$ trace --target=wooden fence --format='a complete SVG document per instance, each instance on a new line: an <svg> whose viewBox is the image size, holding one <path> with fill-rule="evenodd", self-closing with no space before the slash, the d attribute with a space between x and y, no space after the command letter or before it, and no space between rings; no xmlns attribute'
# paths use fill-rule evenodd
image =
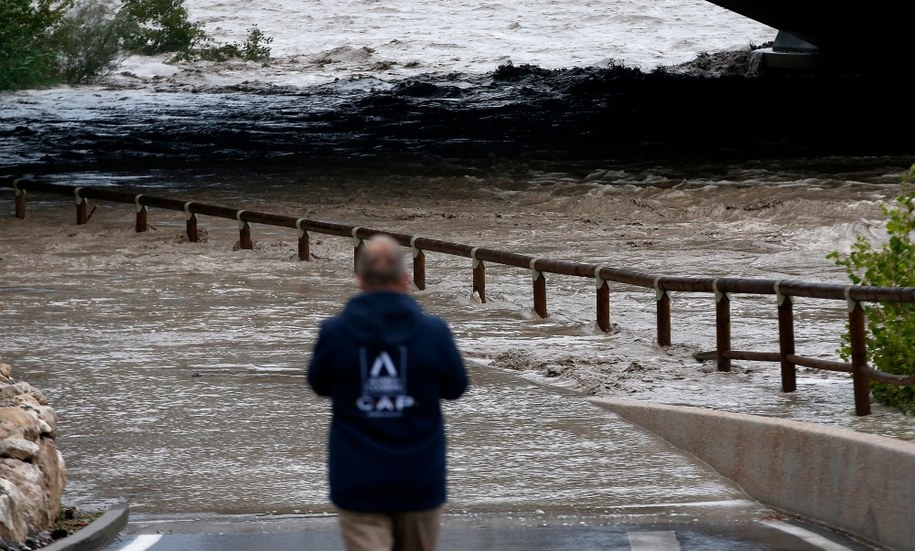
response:
<svg viewBox="0 0 915 551"><path fill-rule="evenodd" d="M915 303L915 287L880 287L816 283L788 280L659 276L593 264L550 259L376 229L226 207L101 188L75 187L23 179L0 183L15 190L15 217L25 218L28 192L40 192L74 197L76 205L76 224L87 224L89 217L87 199L133 204L136 208L136 232L146 232L148 207L184 212L187 216L186 231L190 242L198 242L198 216L206 216L236 220L239 225L239 244L242 249L252 249L251 223L295 229L298 235L298 258L304 261L310 258L310 233L352 238L356 260L364 240L378 234L387 234L412 251L414 284L421 290L425 289L425 254L432 252L472 259L472 289L486 302L485 262L530 270L534 310L542 318L548 317L545 273L593 279L596 287L596 324L604 331L610 330L610 302L609 281L654 290L657 307L657 343L662 346L671 346L671 292L706 293L714 295L716 307L716 349L707 359L716 359L718 371L730 371L732 360L780 363L782 391L796 391L796 366L851 373L853 381L856 415L867 415L871 413L869 382L873 380L904 386L915 384L915 376L899 376L878 371L867 364L865 314L861 302ZM795 348L793 302L794 296L847 302L851 351L851 362L831 361L797 355ZM774 295L778 318L779 350L770 352L732 350L731 345L731 296L735 294Z"/></svg>

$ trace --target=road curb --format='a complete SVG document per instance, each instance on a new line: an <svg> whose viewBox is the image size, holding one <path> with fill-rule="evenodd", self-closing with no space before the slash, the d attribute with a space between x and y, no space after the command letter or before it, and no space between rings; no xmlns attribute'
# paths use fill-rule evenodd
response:
<svg viewBox="0 0 915 551"><path fill-rule="evenodd" d="M815 423L698 408L609 398L591 398L592 402L653 433L675 446L696 456L763 504L805 518L890 549L915 550L915 533L911 528L915 505L915 486L907 482L915 468L915 446L911 442Z"/></svg>
<svg viewBox="0 0 915 551"><path fill-rule="evenodd" d="M114 540L127 524L129 513L129 504L125 502L112 507L100 517L87 526L67 537L57 541L43 548L43 551L96 551Z"/></svg>

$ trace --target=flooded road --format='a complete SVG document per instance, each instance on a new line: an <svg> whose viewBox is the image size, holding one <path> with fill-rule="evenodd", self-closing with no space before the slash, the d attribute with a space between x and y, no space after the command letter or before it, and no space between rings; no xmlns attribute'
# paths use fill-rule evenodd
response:
<svg viewBox="0 0 915 551"><path fill-rule="evenodd" d="M3 190L0 199L8 214L0 217L0 314L5 332L0 354L21 378L44 390L61 417L60 446L71 470L66 500L80 506L96 506L127 497L137 512L327 512L324 466L327 405L306 390L303 374L320 319L337 311L355 290L351 274L352 250L349 239L313 235L311 262L295 260L295 232L254 225L254 251L233 250L239 234L235 222L202 218L203 243L186 243L183 214L150 210L151 232L134 234L132 206L99 203L89 225L75 227L72 199L33 193L26 221L12 218L12 194ZM832 424L915 441L912 420L876 406L872 417L854 417L851 380L843 375L799 368L797 393L780 393L777 365L736 362L732 373L719 373L691 355L714 347L714 301L706 295L673 294L673 347L654 346L654 294L618 284L611 287L613 333L595 330L593 281L555 276L547 279L549 319L539 321L532 312L529 273L512 268L487 265L487 304L470 297L470 261L432 254L427 257L427 290L414 293L425 309L449 320L475 383L467 398L448 406L451 510L472 512L553 510L595 515L615 507L739 500L742 494L702 467L581 399L581 395L606 395L701 406ZM856 233L881 236L879 204L895 194L904 159L824 159L805 165L772 162L718 167L580 168L546 172L526 165L456 176L430 175L415 169L308 171L162 171L139 174L104 172L57 176L59 183L127 187L139 192L391 230L552 258L595 262L661 275L732 276L844 282L844 274L823 257L832 249L847 249ZM844 322L844 304L809 300L796 306L798 353L834 360ZM735 349L771 350L777 341L773 297L737 297L733 304Z"/></svg>
<svg viewBox="0 0 915 551"><path fill-rule="evenodd" d="M896 75L746 76L750 46L773 38L773 31L702 1L556 3L398 2L190 2L191 13L216 40L241 40L252 23L276 38L270 62L164 62L165 57L136 57L95 85L0 93L0 179L31 173L54 183L119 189L400 232L550 258L598 263L659 275L735 276L845 283L847 277L824 256L834 249L847 250L856 234L882 238L880 205L893 196L915 150L915 134L891 131L912 101ZM336 312L353 293L351 240L314 235L311 262L297 262L294 231L253 226L254 250L237 250L236 222L202 218L203 242L187 243L182 214L150 210L151 232L134 234L132 205L94 204L90 225L74 227L73 198L31 194L26 221L13 219L12 191L0 187L0 358L20 377L44 391L60 416L59 446L70 469L65 502L93 509L126 498L138 515L269 512L320 515L328 511L324 448L329 405L308 392L303 375L320 320ZM429 254L425 290L413 293L425 309L448 320L470 369L474 386L465 399L449 405L450 512L522 517L631 515L645 510L688 521L708 506L733 514L758 514L740 491L698 463L583 400L590 395L622 397L819 422L915 442L913 420L875 405L873 416L855 418L851 380L844 375L799 368L797 393L781 394L777 365L737 362L728 374L692 357L714 347L714 302L711 296L673 293L673 347L656 347L654 292L611 284L612 332L595 329L593 280L550 276L547 283L549 319L533 314L529 271L488 265L486 304L472 298L470 260ZM795 307L797 351L804 356L835 359L845 321L845 304L800 299ZM774 352L777 342L774 298L739 296L732 303L734 349Z"/></svg>

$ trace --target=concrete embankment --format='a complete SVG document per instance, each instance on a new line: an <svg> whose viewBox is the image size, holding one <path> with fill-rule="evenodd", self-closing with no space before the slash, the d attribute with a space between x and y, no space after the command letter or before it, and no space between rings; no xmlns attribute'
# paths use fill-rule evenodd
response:
<svg viewBox="0 0 915 551"><path fill-rule="evenodd" d="M915 447L912 443L816 424L679 406L660 405L634 401L600 398L593 402L654 433L677 447L698 457L720 473L738 484L752 497L767 505L802 516L900 551L915 549L915 534L911 523L915 515L915 486L910 481L915 469Z"/></svg>

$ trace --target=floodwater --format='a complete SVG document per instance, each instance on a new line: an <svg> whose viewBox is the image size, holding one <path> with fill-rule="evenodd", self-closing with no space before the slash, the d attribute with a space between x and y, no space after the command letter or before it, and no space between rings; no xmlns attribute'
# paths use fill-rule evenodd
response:
<svg viewBox="0 0 915 551"><path fill-rule="evenodd" d="M701 76L650 70L691 60L700 52L736 49L745 63L749 44L773 39L774 31L703 1L625 2L434 2L351 0L264 3L188 0L190 15L219 41L241 41L251 23L275 39L269 63L164 63L164 58L132 57L97 85L0 94L0 178L33 173L43 180L82 186L103 186L414 234L556 259L597 262L658 275L732 276L846 282L844 273L823 257L834 249L847 250L856 235L883 238L880 205L894 195L914 144L886 131L911 102L903 86L857 79L746 79L734 56L700 58ZM20 378L44 390L61 417L59 444L70 469L66 501L90 508L126 498L139 513L252 512L327 513L324 467L327 404L307 391L303 373L320 320L338 311L354 291L350 240L314 235L310 262L296 261L294 231L254 226L255 250L236 250L236 223L203 218L204 242L187 243L181 213L150 211L151 232L134 234L132 206L98 203L88 226L74 226L73 199L33 193L26 221L12 218L12 192L0 187L0 292L1 356ZM429 254L426 291L413 293L425 309L448 320L470 369L474 385L466 398L448 405L451 510L468 512L593 514L706 504L742 504L743 494L707 469L584 400L589 395L614 396L814 421L914 441L912 420L875 405L874 416L855 418L850 378L799 368L797 393L781 394L776 365L737 362L728 374L692 357L714 346L714 301L708 295L673 294L673 347L654 346L654 293L611 284L612 333L595 330L593 281L549 276L547 320L533 315L529 272L489 264L485 305L470 296L470 260ZM798 353L835 360L846 305L801 299L796 307ZM773 297L741 297L732 300L734 348L774 352L777 332Z"/></svg>
<svg viewBox="0 0 915 551"><path fill-rule="evenodd" d="M254 226L255 250L235 250L238 234L235 222L203 218L204 242L186 243L183 214L151 210L149 233L134 234L132 206L98 203L89 225L76 227L72 199L32 193L26 221L12 218L12 193L2 194L9 214L0 218L0 313L4 326L3 361L12 364L17 375L45 391L61 417L60 446L70 466L68 501L90 507L127 497L138 512L326 512L324 463L327 404L306 390L303 374L320 319L335 312L353 292L351 240L314 234L311 262L296 261L294 231ZM614 508L740 500L740 492L699 465L581 399L586 395L616 396L813 421L915 441L912 419L876 406L872 417L854 417L851 379L843 375L799 368L797 393L780 393L777 365L736 362L732 373L720 373L691 355L714 347L714 300L708 295L673 294L673 347L654 346L654 295L643 289L612 284L613 332L595 330L593 281L568 277L548 277L548 319L533 314L529 273L513 268L487 265L487 304L470 297L470 260L428 254L426 291L414 293L425 309L448 319L470 368L474 386L468 397L448 406L452 511L555 511L597 513ZM823 256L832 249L847 249L856 233L881 238L879 205L898 190L899 159L856 159L826 177L818 164L723 167L714 176L676 168L554 173L517 170L481 176L439 177L406 172L267 173L167 172L145 175L94 174L87 182L262 211L336 221L554 258L595 262L661 275L733 276L843 282L845 276ZM835 359L846 305L805 299L796 306L798 351L803 355ZM777 336L773 297L733 297L734 348L775 351Z"/></svg>
<svg viewBox="0 0 915 551"><path fill-rule="evenodd" d="M279 0L268 2L233 0L187 0L189 16L218 42L243 43L252 24L270 38L271 57L268 62L192 63L163 63L169 56L128 58L105 82L125 87L199 89L238 84L303 87L351 78L389 81L420 75L481 74L508 63L537 65L546 68L605 66L613 61L648 69L660 65L673 65L693 59L698 53L741 48L774 40L776 30L702 0L618 0L614 2L530 0L523 3L467 0Z"/></svg>

